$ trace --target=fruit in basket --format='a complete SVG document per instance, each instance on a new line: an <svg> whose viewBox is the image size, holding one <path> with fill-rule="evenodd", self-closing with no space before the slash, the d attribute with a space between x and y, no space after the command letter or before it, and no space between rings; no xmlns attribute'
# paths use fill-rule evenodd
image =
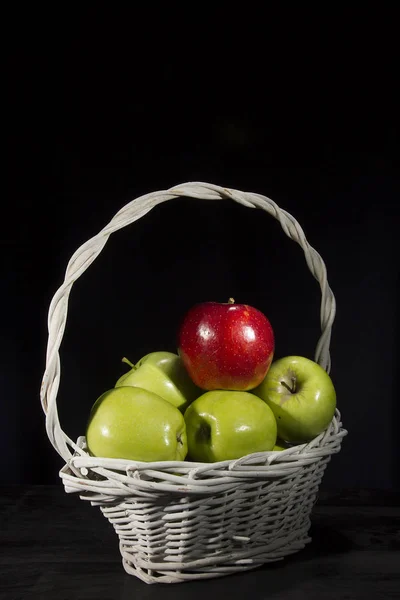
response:
<svg viewBox="0 0 400 600"><path fill-rule="evenodd" d="M86 439L89 451L92 455L100 457L125 459L141 461L161 461L184 460L187 450L186 428L183 415L177 408L159 396L147 390L130 386L121 386L107 391L100 396L93 406L90 414L86 431Z"/></svg>
<svg viewBox="0 0 400 600"><path fill-rule="evenodd" d="M280 444L276 444L273 449L273 451L282 451L286 449L285 446L284 446Z"/></svg>
<svg viewBox="0 0 400 600"><path fill-rule="evenodd" d="M154 392L181 410L182 414L192 401L202 393L191 380L179 356L170 352L159 351L150 353L141 358L135 365L125 358L122 360L131 366L130 370L119 378L115 387L126 386L130 386L139 387Z"/></svg>
<svg viewBox="0 0 400 600"><path fill-rule="evenodd" d="M282 451L287 449L291 447L291 445L286 443L283 441L279 439L277 439L277 441L273 449L275 451Z"/></svg>
<svg viewBox="0 0 400 600"><path fill-rule="evenodd" d="M305 357L293 356L288 356L273 362L263 382L252 392L266 402L272 410L277 422L279 438L291 443L303 443L311 440L327 428L334 416L336 405L336 393L332 380L326 371L315 362Z"/></svg>
<svg viewBox="0 0 400 600"><path fill-rule="evenodd" d="M266 403L249 392L222 390L213 390L205 393L194 401L185 412L185 418L188 448L188 456L190 460L204 462L213 462L239 458L250 453L273 450L277 437L277 424L273 413Z"/></svg>
<svg viewBox="0 0 400 600"><path fill-rule="evenodd" d="M248 391L259 385L264 378L272 362L274 350L274 335L272 327L266 316L257 309L245 304L236 304L231 298L228 303L206 302L193 306L184 317L178 332L178 352L191 378L200 389L207 390L227 389L241 391Z"/></svg>

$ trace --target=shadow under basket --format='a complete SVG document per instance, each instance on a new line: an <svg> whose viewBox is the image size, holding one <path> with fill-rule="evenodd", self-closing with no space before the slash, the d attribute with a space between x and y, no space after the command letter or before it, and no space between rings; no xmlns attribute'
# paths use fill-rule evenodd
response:
<svg viewBox="0 0 400 600"><path fill-rule="evenodd" d="M183 461L150 463L92 457L88 454L84 436L75 443L60 428L56 401L60 377L59 350L66 322L68 299L74 281L84 272L103 249L111 233L137 220L159 203L181 196L215 200L229 198L251 208L261 208L279 220L285 233L302 247L310 270L320 284L322 296L321 307L321 336L313 359L329 372L330 368L329 342L335 313L335 299L327 281L326 269L321 257L308 243L300 226L290 214L280 209L272 200L257 194L240 192L205 183L187 183L165 191L149 194L133 201L120 210L101 232L78 249L69 262L64 282L53 298L49 312L49 337L46 368L41 389L41 402L46 415L46 428L50 441L66 462L60 473L66 492L73 493L99 507L118 535L123 565L126 571L147 583L175 583L198 579L219 577L251 569L279 560L302 549L310 540L311 517L323 474L332 455L340 451L342 439L348 433L343 427L338 409L328 428L309 443L290 447L286 450L250 454L239 459L208 464Z"/></svg>

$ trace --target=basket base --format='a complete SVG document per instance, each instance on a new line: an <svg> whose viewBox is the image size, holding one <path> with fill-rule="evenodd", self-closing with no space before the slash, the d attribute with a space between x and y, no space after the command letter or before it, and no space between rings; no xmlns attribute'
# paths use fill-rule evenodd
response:
<svg viewBox="0 0 400 600"><path fill-rule="evenodd" d="M195 580L218 578L255 569L272 562L282 561L288 556L299 552L311 541L311 537L305 536L287 543L282 539L283 545L271 551L271 544L268 549L257 548L233 555L216 554L215 556L180 564L162 563L147 565L141 561L126 548L121 541L120 550L124 569L128 574L136 577L147 584L162 583L182 583Z"/></svg>

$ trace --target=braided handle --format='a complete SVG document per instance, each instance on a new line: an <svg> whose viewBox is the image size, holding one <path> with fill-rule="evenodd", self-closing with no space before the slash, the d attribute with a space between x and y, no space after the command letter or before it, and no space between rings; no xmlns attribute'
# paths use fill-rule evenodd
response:
<svg viewBox="0 0 400 600"><path fill-rule="evenodd" d="M193 182L175 186L168 190L143 195L124 206L100 232L85 243L74 253L67 266L64 282L54 295L50 305L48 317L48 328L49 334L46 359L46 365L41 388L41 403L46 416L46 429L48 437L59 454L68 462L72 455L68 447L79 450L76 445L61 429L58 416L56 400L61 373L59 351L66 324L69 295L73 284L99 255L112 233L138 220L158 204L182 196L207 200L231 199L247 207L263 209L279 221L283 230L287 236L298 243L303 249L309 269L320 285L322 297L320 313L321 335L315 351L315 359L325 370L330 371L330 358L329 349L332 325L335 317L335 298L328 284L326 268L321 256L309 244L299 223L287 212L281 209L270 199L259 194L243 192L206 183Z"/></svg>

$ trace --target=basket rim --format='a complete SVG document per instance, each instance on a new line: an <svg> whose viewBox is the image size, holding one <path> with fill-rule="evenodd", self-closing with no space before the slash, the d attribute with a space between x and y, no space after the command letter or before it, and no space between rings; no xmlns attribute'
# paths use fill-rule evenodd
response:
<svg viewBox="0 0 400 600"><path fill-rule="evenodd" d="M270 479L278 483L283 479L298 475L305 467L328 461L332 455L340 451L342 440L347 434L340 420L340 414L338 409L328 429L306 444L297 445L282 451L268 451L249 454L238 459L208 463L196 463L189 461L163 461L150 463L89 456L83 448L85 438L81 436L78 440L77 450L71 459L64 465L59 474L64 483L67 492L79 492L81 497L99 503L121 501L121 497L136 495L150 497L169 494L202 495L226 493L250 482L260 482Z"/></svg>
<svg viewBox="0 0 400 600"><path fill-rule="evenodd" d="M186 460L180 461L143 461L95 456L90 455L86 449L86 440L85 436L79 436L77 442L74 446L75 451L69 462L73 461L77 464L85 464L94 466L108 464L110 469L133 471L144 469L150 469L155 470L181 467L195 469L202 468L206 469L213 465L213 467L218 469L227 467L229 471L239 466L259 465L261 459L266 459L269 465L279 457L287 457L306 453L312 450L316 447L321 447L329 444L329 438L333 435L338 435L343 436L347 435L347 430L342 427L340 411L336 409L335 414L329 426L317 436L308 442L297 444L293 444L283 450L274 450L250 453L236 459L229 459L210 463Z"/></svg>

